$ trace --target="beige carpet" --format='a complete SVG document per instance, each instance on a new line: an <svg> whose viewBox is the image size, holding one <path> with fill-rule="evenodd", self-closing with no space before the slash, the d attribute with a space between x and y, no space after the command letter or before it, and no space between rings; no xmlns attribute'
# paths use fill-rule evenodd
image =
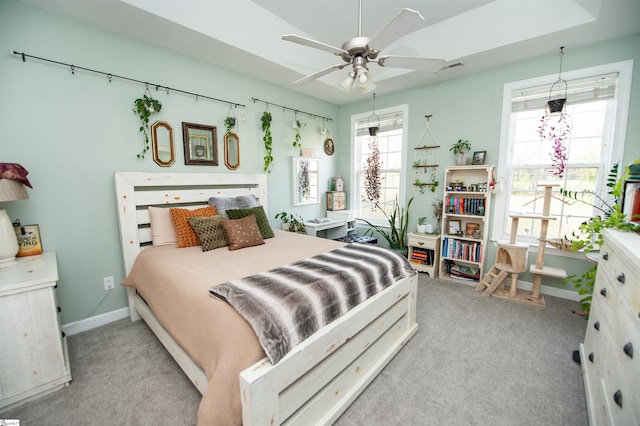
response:
<svg viewBox="0 0 640 426"><path fill-rule="evenodd" d="M356 425L588 425L581 368L572 361L572 353L584 338L586 321L570 312L579 308L577 303L546 296L547 308L532 307L494 298L483 298L468 285L430 279L421 273L418 300L418 333L336 423L341 426ZM58 425L194 425L200 395L143 322L132 323L126 319L68 338L73 380L67 388L13 410L0 412L0 418L21 419L21 426Z"/></svg>

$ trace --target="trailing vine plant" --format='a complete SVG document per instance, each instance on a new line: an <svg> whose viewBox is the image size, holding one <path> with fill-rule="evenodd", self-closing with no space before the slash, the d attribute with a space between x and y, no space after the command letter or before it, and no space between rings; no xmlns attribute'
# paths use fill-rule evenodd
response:
<svg viewBox="0 0 640 426"><path fill-rule="evenodd" d="M232 116L226 116L224 120L224 124L226 131L226 133L231 133L232 129L235 127L236 123L236 118Z"/></svg>
<svg viewBox="0 0 640 426"><path fill-rule="evenodd" d="M304 198L302 199L308 200L310 196L310 178L309 174L310 162L308 161L300 161L300 172L299 187L300 195Z"/></svg>
<svg viewBox="0 0 640 426"><path fill-rule="evenodd" d="M264 171L270 173L270 166L273 161L272 150L272 146L273 142L271 133L270 128L272 117L271 113L267 110L265 110L261 118L262 125L262 129L264 133L263 137L264 145L266 153L264 157Z"/></svg>
<svg viewBox="0 0 640 426"><path fill-rule="evenodd" d="M380 153L377 141L377 137L373 137L369 143L369 147L370 153L366 160L365 168L365 190L367 198L372 204L372 210L378 202L380 198L381 186L381 179L380 172L382 165L380 158Z"/></svg>
<svg viewBox="0 0 640 426"><path fill-rule="evenodd" d="M305 126L306 126L306 123L302 123L298 120L297 119L293 122L295 123L294 130L295 128L295 134L294 139L291 145L295 148L301 148L302 146L300 141L301 141L300 129Z"/></svg>
<svg viewBox="0 0 640 426"><path fill-rule="evenodd" d="M134 101L134 108L131 110L139 116L141 123L139 130L144 136L144 146L142 151L136 156L143 159L150 148L149 141L149 119L151 114L159 112L161 110L162 106L161 102L149 96L145 93L142 98L139 98Z"/></svg>
<svg viewBox="0 0 640 426"><path fill-rule="evenodd" d="M545 112L541 119L538 128L538 133L541 138L551 141L553 145L552 151L550 155L552 161L553 175L562 178L565 172L568 155L565 141L568 137L570 132L569 115L563 111L558 114L552 114ZM553 120L557 116L557 121Z"/></svg>

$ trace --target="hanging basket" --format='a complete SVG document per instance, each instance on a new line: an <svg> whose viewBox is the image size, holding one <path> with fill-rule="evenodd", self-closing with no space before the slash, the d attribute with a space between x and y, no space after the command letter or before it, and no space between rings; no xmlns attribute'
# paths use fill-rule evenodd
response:
<svg viewBox="0 0 640 426"><path fill-rule="evenodd" d="M377 127L368 127L369 135L373 137L376 136L379 129L379 127L375 126Z"/></svg>
<svg viewBox="0 0 640 426"><path fill-rule="evenodd" d="M551 87L549 94L549 99L546 105L546 109L550 114L562 112L566 104L567 92L567 82L563 79L558 79ZM555 99L551 99L552 92L554 87L557 83L561 83L565 85L564 93L564 97Z"/></svg>

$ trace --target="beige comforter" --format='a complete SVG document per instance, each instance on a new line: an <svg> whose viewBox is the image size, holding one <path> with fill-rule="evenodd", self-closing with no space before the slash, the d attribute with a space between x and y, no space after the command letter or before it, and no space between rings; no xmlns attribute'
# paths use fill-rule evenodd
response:
<svg viewBox="0 0 640 426"><path fill-rule="evenodd" d="M134 287L147 302L159 320L178 343L206 373L209 383L201 402L198 413L198 425L224 425L241 424L241 408L239 390L239 373L265 356L255 334L249 324L227 303L209 295L209 288L213 285L267 270L340 247L344 243L275 230L275 237L265 240L265 245L230 251L226 247L202 253L201 247L177 248L173 245L148 248L140 253L128 277L124 280L123 285Z"/></svg>

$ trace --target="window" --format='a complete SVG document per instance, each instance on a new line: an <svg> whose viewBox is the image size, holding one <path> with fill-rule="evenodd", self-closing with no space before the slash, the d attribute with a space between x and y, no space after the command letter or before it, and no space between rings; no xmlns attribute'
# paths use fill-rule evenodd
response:
<svg viewBox="0 0 640 426"><path fill-rule="evenodd" d="M497 180L504 185L504 192L496 196L493 232L494 239L508 239L511 224L508 214L542 214L543 188L536 186L542 182L556 184L560 187L553 190L550 213L556 220L550 221L546 237L550 239L571 236L583 221L598 214L593 206L571 200L563 200L559 188L574 191L594 191L601 197L608 199L606 181L612 166L621 159L623 148L630 89L631 61L565 73L563 77L567 82L567 102L566 111L569 115L570 132L566 144L568 157L565 175L561 179L552 175L551 158L552 143L539 137L538 130L554 77L548 77L509 84L505 85L503 104L503 124ZM518 229L518 240L537 244L541 224L539 220L521 219ZM584 198L594 205L598 200Z"/></svg>
<svg viewBox="0 0 640 426"><path fill-rule="evenodd" d="M404 194L406 176L403 170L406 163L407 131L406 124L408 105L397 106L374 112L378 119L376 120L372 112L352 116L352 154L353 162L351 170L351 181L355 183L354 192L351 196L351 204L356 212L357 217L366 219L374 223L387 224L384 214L367 199L364 183L364 167L370 151L369 145L373 138L369 134L368 128L374 123L378 125L377 141L381 160L381 187L379 204L388 214L392 211L396 198L401 206L405 205Z"/></svg>

